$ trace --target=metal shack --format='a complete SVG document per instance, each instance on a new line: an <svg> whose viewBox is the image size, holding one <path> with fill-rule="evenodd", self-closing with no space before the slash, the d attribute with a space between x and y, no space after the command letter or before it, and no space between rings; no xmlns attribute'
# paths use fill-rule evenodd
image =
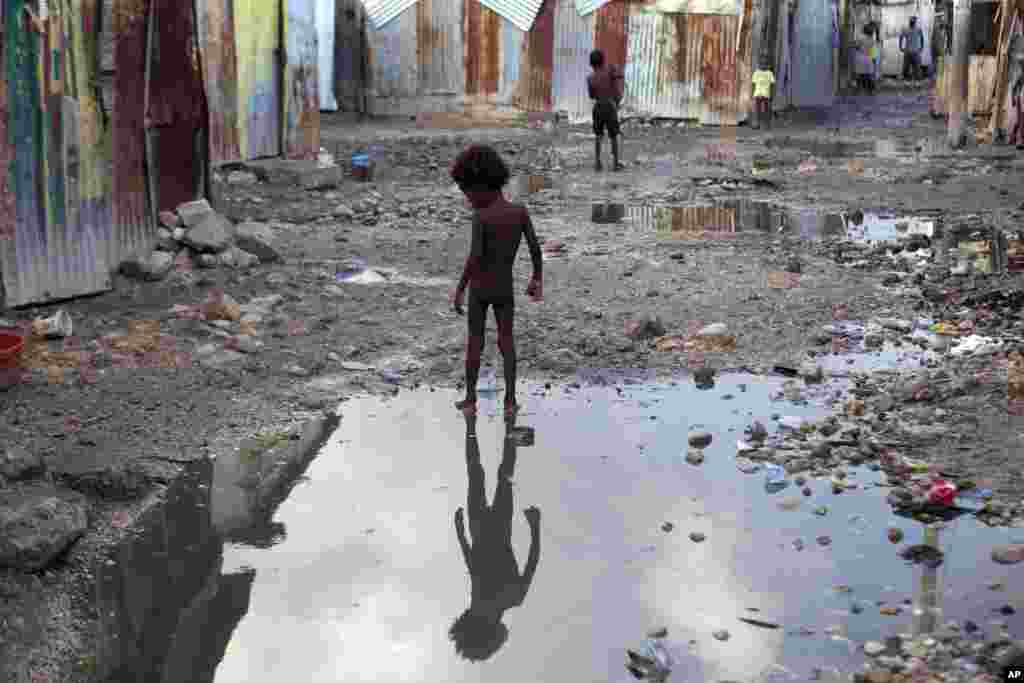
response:
<svg viewBox="0 0 1024 683"><path fill-rule="evenodd" d="M371 114L413 116L429 112L449 112L479 118L500 117L528 112L564 113L572 123L584 122L591 112L585 89L591 49L603 49L609 61L624 68L626 77L625 114L638 116L691 119L710 124L733 124L746 118L750 104L749 87L752 13L750 0L696 0L688 4L623 0L373 0L367 3L367 44L366 111ZM356 71L336 60L335 71Z"/></svg>

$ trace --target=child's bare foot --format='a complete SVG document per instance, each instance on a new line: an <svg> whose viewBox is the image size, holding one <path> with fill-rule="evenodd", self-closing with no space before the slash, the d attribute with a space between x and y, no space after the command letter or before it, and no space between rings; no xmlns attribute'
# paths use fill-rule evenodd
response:
<svg viewBox="0 0 1024 683"><path fill-rule="evenodd" d="M455 403L455 407L463 412L463 414L470 417L476 415L476 403L475 399L466 398Z"/></svg>

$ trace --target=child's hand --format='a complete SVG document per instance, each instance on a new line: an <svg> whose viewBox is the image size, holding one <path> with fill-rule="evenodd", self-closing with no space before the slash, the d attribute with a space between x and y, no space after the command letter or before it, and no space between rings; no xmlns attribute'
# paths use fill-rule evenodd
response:
<svg viewBox="0 0 1024 683"><path fill-rule="evenodd" d="M543 289L542 280L535 278L531 278L525 293L535 302L541 302L543 295Z"/></svg>
<svg viewBox="0 0 1024 683"><path fill-rule="evenodd" d="M454 311L459 315L463 315L464 295L464 291L460 289L454 289L451 294L449 301Z"/></svg>
<svg viewBox="0 0 1024 683"><path fill-rule="evenodd" d="M524 515L530 525L538 525L540 521L540 512L538 508L534 506L530 506L524 510Z"/></svg>

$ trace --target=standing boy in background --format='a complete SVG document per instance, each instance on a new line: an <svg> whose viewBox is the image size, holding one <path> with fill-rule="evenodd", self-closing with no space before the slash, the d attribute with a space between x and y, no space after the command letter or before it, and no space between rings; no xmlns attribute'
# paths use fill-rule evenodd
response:
<svg viewBox="0 0 1024 683"><path fill-rule="evenodd" d="M752 76L754 90L755 110L755 122L753 128L758 129L762 127L771 128L771 101L772 89L775 79L771 69L771 60L766 56L761 56L760 67Z"/></svg>
<svg viewBox="0 0 1024 683"><path fill-rule="evenodd" d="M595 101L593 108L593 127L596 138L595 145L596 164L595 171L602 171L602 142L605 131L610 136L614 170L619 171L623 169L619 159L619 147L618 142L620 131L618 112L624 93L624 80L622 75L614 65L606 65L603 51L595 50L590 53L590 64L594 72L587 77L587 86L590 99Z"/></svg>

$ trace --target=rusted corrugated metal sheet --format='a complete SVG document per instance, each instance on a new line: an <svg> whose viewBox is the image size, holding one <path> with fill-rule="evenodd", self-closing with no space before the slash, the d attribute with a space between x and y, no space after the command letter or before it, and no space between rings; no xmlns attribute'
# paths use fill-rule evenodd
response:
<svg viewBox="0 0 1024 683"><path fill-rule="evenodd" d="M532 29L537 16L541 10L542 0L481 0L482 3L500 16L508 20L521 30L528 32Z"/></svg>
<svg viewBox="0 0 1024 683"><path fill-rule="evenodd" d="M198 13L201 59L205 89L208 104L209 150L211 163L217 164L241 160L238 84L233 0L201 0L198 4Z"/></svg>
<svg viewBox="0 0 1024 683"><path fill-rule="evenodd" d="M156 188L157 211L174 210L178 205L196 199L201 166L196 157L205 123L204 97L197 56L196 29L191 8L178 0L150 0L156 3L154 38L156 42L150 77L150 108L147 119L158 130L155 142Z"/></svg>
<svg viewBox="0 0 1024 683"><path fill-rule="evenodd" d="M553 69L553 79L554 107L557 111L566 112L571 123L575 124L587 121L591 114L591 103L586 87L586 78L590 71L589 55L594 46L593 35L594 15L580 16L576 9L574 0L558 0L555 19L555 38L556 44Z"/></svg>
<svg viewBox="0 0 1024 683"><path fill-rule="evenodd" d="M116 42L115 48L114 111L114 144L117 154L114 161L113 216L118 231L116 248L110 255L110 263L117 264L128 252L151 245L155 228L149 218L147 210L145 153L144 140L145 120L144 103L148 0L119 0L114 6L114 15Z"/></svg>
<svg viewBox="0 0 1024 683"><path fill-rule="evenodd" d="M117 244L111 232L109 216L96 211L98 202L83 202L83 189L93 190L94 182L83 183L81 148L83 121L90 124L90 108L73 99L83 85L93 88L98 60L82 64L85 30L96 28L83 22L79 6L55 5L47 9L39 34L27 19L24 0L7 0L0 4L3 64L4 96L0 97L0 135L0 227L0 260L7 305L18 306L102 291L110 287L107 250L116 251ZM105 234L99 240L94 230L100 217Z"/></svg>
<svg viewBox="0 0 1024 683"><path fill-rule="evenodd" d="M744 84L750 80L750 31L741 32L741 21L748 22L749 18L728 15L664 14L653 12L643 6L636 6L629 15L628 48L626 63L626 111L643 116L694 119L706 124L734 125L749 113L750 97Z"/></svg>
<svg viewBox="0 0 1024 683"><path fill-rule="evenodd" d="M319 57L317 44L316 7L315 0L287 0L287 10L285 28L287 43L284 85L285 119L284 137L285 141L285 155L292 159L316 159L319 149L320 126L317 61Z"/></svg>
<svg viewBox="0 0 1024 683"><path fill-rule="evenodd" d="M370 77L368 87L368 96L375 99L417 97L419 82L419 65L416 40L417 13L411 8L378 30L367 28L369 48L369 63Z"/></svg>
<svg viewBox="0 0 1024 683"><path fill-rule="evenodd" d="M364 8L361 0L337 0L334 63L334 76L335 94L340 112L365 112L366 62L368 55L366 17Z"/></svg>
<svg viewBox="0 0 1024 683"><path fill-rule="evenodd" d="M465 94L469 96L498 95L501 74L502 18L477 0L465 0L464 12L465 16Z"/></svg>
<svg viewBox="0 0 1024 683"><path fill-rule="evenodd" d="M463 0L419 0L416 6L417 20L416 41L419 69L419 94L426 96L459 96L465 92L465 79L463 39Z"/></svg>
<svg viewBox="0 0 1024 683"><path fill-rule="evenodd" d="M318 84L319 108L323 111L336 111L338 107L334 92L334 73L336 14L336 0L316 0L316 15L318 58L317 66L318 72Z"/></svg>
<svg viewBox="0 0 1024 683"><path fill-rule="evenodd" d="M283 108L280 89L283 66L281 62L281 0L234 0L234 32L236 43L239 102L239 141L243 156L247 159L278 156L281 152L281 120Z"/></svg>
<svg viewBox="0 0 1024 683"><path fill-rule="evenodd" d="M522 56L520 75L515 101L516 105L526 111L539 112L550 111L552 107L552 89L554 50L555 0L545 0L531 31L526 34L526 40Z"/></svg>
<svg viewBox="0 0 1024 683"><path fill-rule="evenodd" d="M613 0L598 9L594 15L593 41L595 48L600 50L604 53L607 63L616 65L621 68L625 65L627 50L627 26L629 14L629 2L625 0Z"/></svg>

